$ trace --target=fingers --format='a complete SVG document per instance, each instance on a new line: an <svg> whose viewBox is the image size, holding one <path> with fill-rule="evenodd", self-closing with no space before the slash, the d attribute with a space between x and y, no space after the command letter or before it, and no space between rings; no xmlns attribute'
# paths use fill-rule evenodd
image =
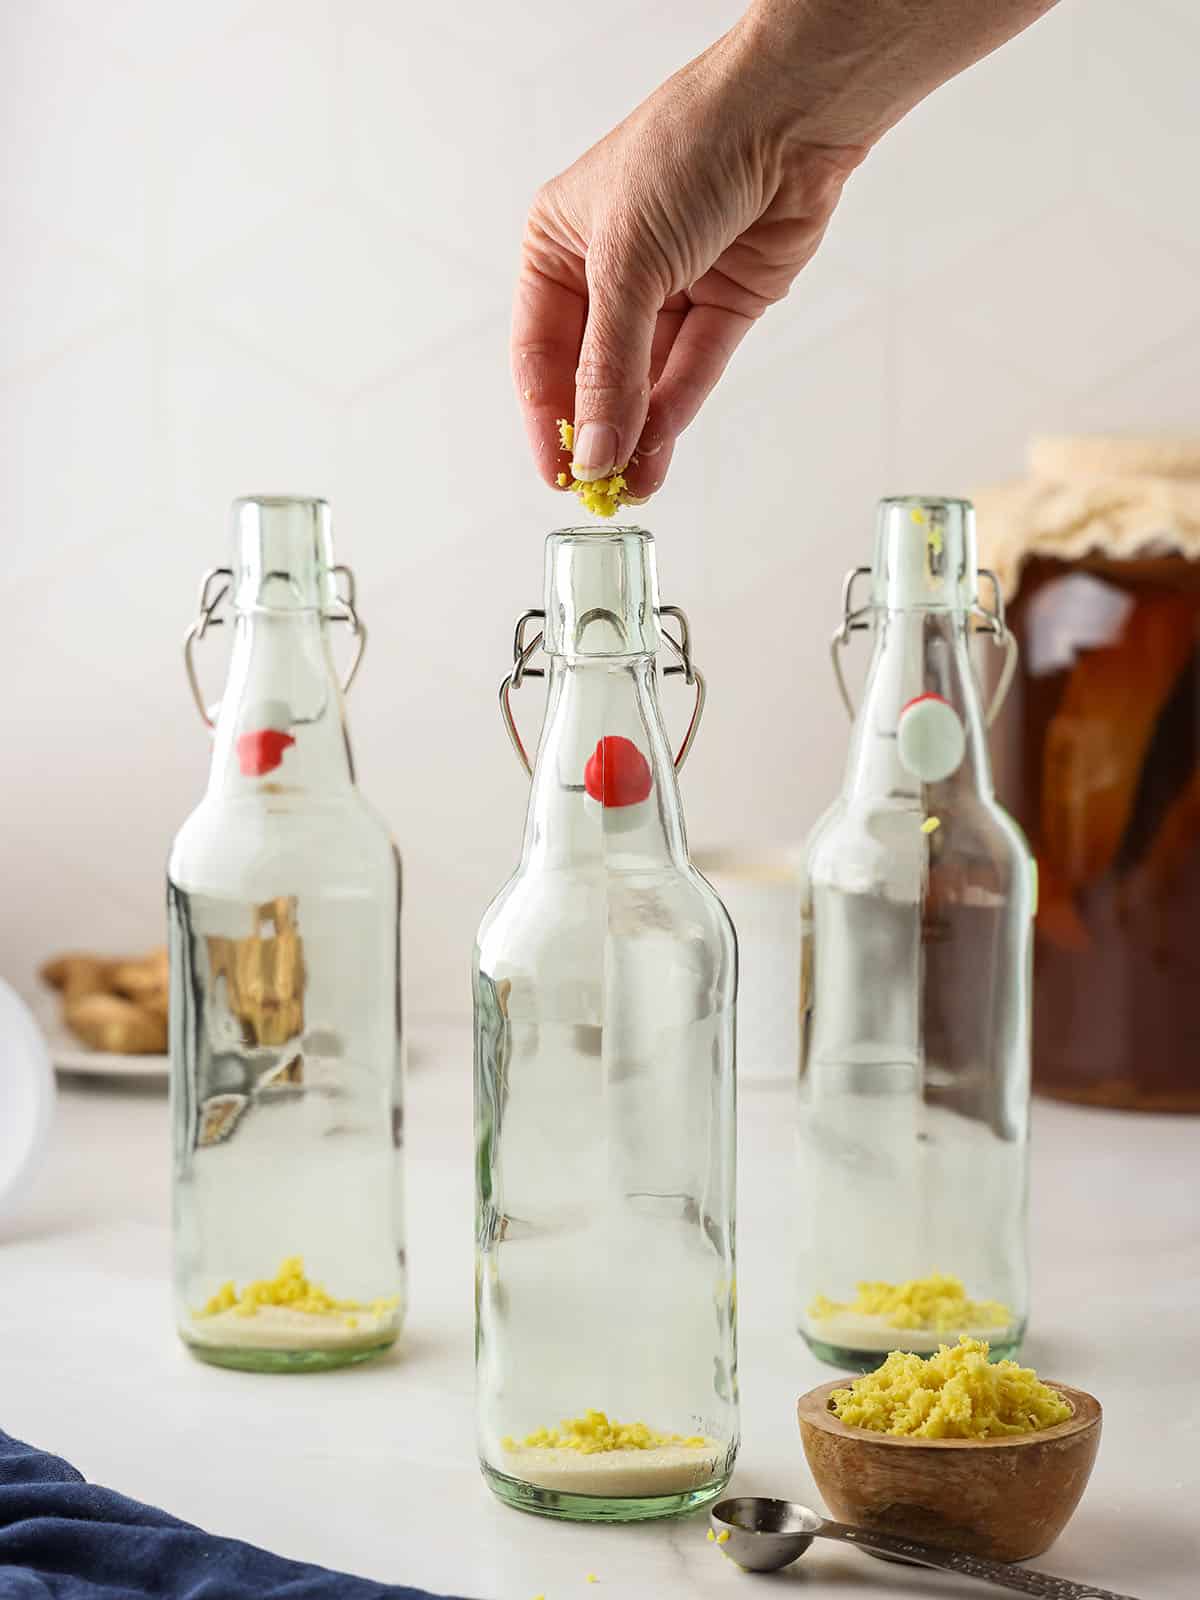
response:
<svg viewBox="0 0 1200 1600"><path fill-rule="evenodd" d="M646 448L640 441L625 474L627 485L625 499L632 504L642 504L661 487L666 477L674 453L675 443L673 438L668 439L660 437Z"/></svg>
<svg viewBox="0 0 1200 1600"><path fill-rule="evenodd" d="M589 481L607 476L630 459L646 419L656 328L665 297L648 262L600 237L593 240L586 261L588 309L576 373L573 412L575 424L574 469L576 478Z"/></svg>
<svg viewBox="0 0 1200 1600"><path fill-rule="evenodd" d="M743 313L713 306L697 305L687 311L667 355L662 372L652 392L645 424L626 475L631 497L647 498L662 485L673 453L675 441L694 418L755 319Z"/></svg>
<svg viewBox="0 0 1200 1600"><path fill-rule="evenodd" d="M573 417L575 400L575 374L587 313L587 302L581 281L577 290L526 259L523 263L515 294L511 330L512 371L519 404L536 467L544 481L553 486L568 463L561 449L558 420Z"/></svg>
<svg viewBox="0 0 1200 1600"><path fill-rule="evenodd" d="M651 389L658 383L664 369L672 347L690 307L690 303L684 294L671 297L657 317L652 343L650 371L649 378Z"/></svg>

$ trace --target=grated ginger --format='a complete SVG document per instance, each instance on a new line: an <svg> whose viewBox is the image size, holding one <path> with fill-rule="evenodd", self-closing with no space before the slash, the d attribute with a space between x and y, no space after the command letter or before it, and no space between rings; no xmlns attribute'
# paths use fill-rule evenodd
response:
<svg viewBox="0 0 1200 1600"><path fill-rule="evenodd" d="M623 1450L649 1450L672 1445L701 1449L711 1442L704 1437L659 1433L642 1422L625 1424L610 1420L603 1411L589 1410L582 1417L564 1420L558 1428L540 1428L519 1443L510 1436L501 1440L504 1449L510 1451L520 1448L566 1449L587 1455Z"/></svg>
<svg viewBox="0 0 1200 1600"><path fill-rule="evenodd" d="M556 476L559 487L575 493L585 508L597 516L611 518L625 498L626 483L623 467L609 477L589 482L577 480L572 473L561 472ZM566 419L559 419L558 424L562 450L569 452L574 448L574 425Z"/></svg>
<svg viewBox="0 0 1200 1600"><path fill-rule="evenodd" d="M889 1435L937 1439L995 1438L1032 1432L1070 1419L1073 1408L1060 1394L1038 1379L1035 1372L1007 1359L991 1364L989 1344L963 1335L955 1346L943 1345L928 1359L898 1351L890 1353L880 1368L831 1394L830 1405L835 1415L846 1424Z"/></svg>
<svg viewBox="0 0 1200 1600"><path fill-rule="evenodd" d="M1014 1316L1009 1308L996 1301L973 1301L968 1298L961 1280L947 1274L933 1273L926 1277L896 1285L884 1282L859 1282L855 1300L848 1302L836 1302L818 1295L809 1306L809 1317L818 1322L846 1314L878 1317L889 1327L901 1330L931 1330L937 1332L952 1332L968 1327L993 1329L1010 1325Z"/></svg>
<svg viewBox="0 0 1200 1600"><path fill-rule="evenodd" d="M337 1299L305 1276L302 1256L284 1258L275 1278L252 1281L239 1293L232 1279L227 1281L195 1315L199 1317L208 1317L231 1311L238 1316L254 1317L260 1307L279 1306L310 1315L322 1317L342 1316L346 1326L353 1329L358 1327L358 1317L346 1314L366 1311L379 1317L399 1305L399 1297L395 1296L364 1302L351 1299Z"/></svg>

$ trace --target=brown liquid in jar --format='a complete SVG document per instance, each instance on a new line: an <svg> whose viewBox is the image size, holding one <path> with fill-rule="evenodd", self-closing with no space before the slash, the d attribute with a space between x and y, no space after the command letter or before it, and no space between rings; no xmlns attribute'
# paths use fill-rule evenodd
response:
<svg viewBox="0 0 1200 1600"><path fill-rule="evenodd" d="M1013 695L995 732L997 794L1025 829L1039 864L1040 898L1035 934L1033 1048L1034 1088L1057 1097L1100 1105L1172 1111L1200 1111L1200 562L1169 557L1140 560L1030 561L1009 616L1021 646L1022 663ZM1046 661L1046 630L1066 638L1064 578L1085 572L1125 598L1120 626L1106 642L1079 645Z"/></svg>

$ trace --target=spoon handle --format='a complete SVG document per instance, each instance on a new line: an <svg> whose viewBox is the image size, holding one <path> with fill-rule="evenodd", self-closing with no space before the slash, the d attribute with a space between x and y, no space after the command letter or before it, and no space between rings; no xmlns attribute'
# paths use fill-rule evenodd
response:
<svg viewBox="0 0 1200 1600"><path fill-rule="evenodd" d="M894 1557L973 1578L1042 1600L1135 1600L1104 1589L1019 1566L926 1545L892 1534L825 1521L817 1532L820 1536L838 1539L875 1553Z"/></svg>

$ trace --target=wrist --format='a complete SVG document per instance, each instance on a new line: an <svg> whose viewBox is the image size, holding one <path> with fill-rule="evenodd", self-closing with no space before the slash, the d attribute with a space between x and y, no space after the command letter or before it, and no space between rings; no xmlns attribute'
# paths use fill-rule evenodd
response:
<svg viewBox="0 0 1200 1600"><path fill-rule="evenodd" d="M881 28L871 5L854 4L854 0L817 5L801 0L753 0L727 37L737 69L754 78L754 91L760 105L766 104L791 143L828 148L855 148L861 157L909 108L895 76L898 24ZM894 9L884 2L878 11L890 12Z"/></svg>
<svg viewBox="0 0 1200 1600"><path fill-rule="evenodd" d="M793 135L811 144L859 147L863 153L931 91L1001 45L1052 7L1056 0L990 0L986 7L977 0L752 0L729 36L748 71L755 62L772 80L772 90L791 119Z"/></svg>

